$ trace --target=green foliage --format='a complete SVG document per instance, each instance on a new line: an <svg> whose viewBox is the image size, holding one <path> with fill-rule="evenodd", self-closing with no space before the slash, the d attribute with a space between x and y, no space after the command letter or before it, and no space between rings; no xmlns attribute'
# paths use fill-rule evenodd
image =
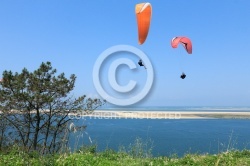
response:
<svg viewBox="0 0 250 166"><path fill-rule="evenodd" d="M0 149L4 149L3 147L15 144L28 151L36 151L42 154L48 154L67 150L69 133L76 131L83 131L86 127L85 125L75 126L73 130L68 129L70 122L76 121L76 118L69 117L70 114L76 114L91 113L98 107L105 103L99 99L86 98L85 94L75 99L72 94L75 85L76 77L73 73L69 78L66 78L64 73L57 74L57 70L53 68L50 62L40 64L42 65L36 70L30 73L25 67L21 73L9 71L3 71L3 79L0 83Z"/></svg>
<svg viewBox="0 0 250 166"><path fill-rule="evenodd" d="M130 144L128 150L127 149L128 154L129 154L135 158L142 158L151 157L152 155L153 143L150 139L145 141L144 141L140 138L139 137L135 139L134 143ZM125 151L126 151L125 147L124 150Z"/></svg>
<svg viewBox="0 0 250 166"><path fill-rule="evenodd" d="M93 145L87 146L88 145L84 145L80 147L78 151L77 149L77 152L83 154L89 153L92 154L96 154L97 145Z"/></svg>
<svg viewBox="0 0 250 166"><path fill-rule="evenodd" d="M117 166L136 166L140 165L145 166L191 166L189 165L198 166L217 165L221 166L226 166L230 165L235 166L239 166L250 165L250 150L236 151L230 151L218 154L219 155L210 155L186 154L183 158L169 157L164 156L160 157L134 157L126 153L122 152L116 152L113 150L108 149L103 152L95 153L84 152L78 153L69 153L53 155L46 155L42 156L36 155L31 155L27 153L22 152L18 153L16 151L9 153L0 153L0 166L18 166L24 165L45 166L49 165L62 166L81 165L86 166L104 166L108 165Z"/></svg>

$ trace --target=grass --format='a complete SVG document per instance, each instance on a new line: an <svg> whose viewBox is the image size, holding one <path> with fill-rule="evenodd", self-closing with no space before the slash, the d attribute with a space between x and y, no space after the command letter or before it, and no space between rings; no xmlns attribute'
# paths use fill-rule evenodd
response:
<svg viewBox="0 0 250 166"><path fill-rule="evenodd" d="M239 166L250 165L250 150L241 150L243 151L235 150L229 151L213 155L208 154L204 155L194 154L187 154L183 157L179 158L177 156L165 157L167 156L157 157L148 157L144 155L134 155L133 152L118 151L118 152L111 149L108 149L102 152L96 152L95 146L91 146L82 148L76 152L72 153L65 153L52 155L42 156L38 155L35 153L29 153L29 154L19 151L12 150L8 152L0 152L0 165L7 166L25 165L40 166L47 166L51 165L60 166L109 166L169 166L181 166L190 165L205 166L209 165L218 166L226 166L230 165L235 166Z"/></svg>
<svg viewBox="0 0 250 166"><path fill-rule="evenodd" d="M233 141L233 130L229 138L228 144L223 151L215 155L213 154L196 154L186 153L183 157L179 157L176 155L169 156L153 157L151 153L153 147L152 142L150 139L145 142L140 138L138 138L132 143L127 147L122 146L118 151L113 150L108 148L104 151L100 152L97 152L97 145L84 146L72 153L70 151L47 155L40 155L36 152L28 153L24 152L21 148L17 146L13 146L8 149L5 149L5 151L0 151L0 166L68 166L191 166L245 166L250 165L250 150L238 150L234 149L235 141Z"/></svg>

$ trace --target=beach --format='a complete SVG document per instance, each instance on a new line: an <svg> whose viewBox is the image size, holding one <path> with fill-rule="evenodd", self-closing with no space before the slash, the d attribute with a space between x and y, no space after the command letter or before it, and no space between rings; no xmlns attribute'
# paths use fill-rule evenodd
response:
<svg viewBox="0 0 250 166"><path fill-rule="evenodd" d="M97 110L99 111L95 111L91 114L85 115L82 116L87 116L93 118L107 118L112 119L110 118L119 119L123 118L134 119L213 119L217 118L232 119L250 119L250 112L219 112L193 111L121 111L115 110L111 111L105 110Z"/></svg>
<svg viewBox="0 0 250 166"><path fill-rule="evenodd" d="M227 119L250 119L250 111L186 111L188 110L182 111L164 111L154 110L150 111L150 110L145 111L131 110L95 110L95 111L91 113L86 113L88 112L81 111L78 113L69 113L69 117L72 118L79 118L80 116L101 119L220 119L218 118ZM11 113L19 113L21 112L15 110L11 110ZM47 112L49 110L47 110L43 112ZM33 114L36 111L32 111ZM0 113L1 115L1 110Z"/></svg>

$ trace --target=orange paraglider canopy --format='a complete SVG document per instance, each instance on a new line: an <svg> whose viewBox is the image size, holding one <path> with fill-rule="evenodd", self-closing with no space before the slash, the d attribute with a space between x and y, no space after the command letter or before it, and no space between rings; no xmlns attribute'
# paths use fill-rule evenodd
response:
<svg viewBox="0 0 250 166"><path fill-rule="evenodd" d="M181 43L186 50L189 54L192 54L192 44L190 39L186 37L174 37L171 42L171 45L173 48L177 48L179 43Z"/></svg>
<svg viewBox="0 0 250 166"><path fill-rule="evenodd" d="M137 16L138 33L138 39L139 44L143 44L145 41L147 37L150 25L152 10L151 4L149 3L139 3L141 4L137 4L135 8L136 18Z"/></svg>

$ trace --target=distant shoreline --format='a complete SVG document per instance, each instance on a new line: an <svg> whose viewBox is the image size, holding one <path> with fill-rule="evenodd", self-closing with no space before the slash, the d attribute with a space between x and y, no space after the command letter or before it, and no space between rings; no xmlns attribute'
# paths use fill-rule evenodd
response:
<svg viewBox="0 0 250 166"><path fill-rule="evenodd" d="M78 113L70 113L68 114L69 118L74 119L78 119L82 117L89 117L93 119L250 119L250 111L236 111L232 112L228 111L227 112L223 111L214 111L212 112L206 111L158 111L154 110L150 111L126 110L125 111L117 110L96 110L91 113L86 113L88 112L81 111ZM17 113L19 112L11 110L11 113ZM32 113L36 113L34 112L32 111ZM1 110L0 113L1 115Z"/></svg>
<svg viewBox="0 0 250 166"><path fill-rule="evenodd" d="M227 119L250 119L250 112L219 112L193 111L120 111L112 110L114 111L102 110L96 110L98 111L95 111L91 114L86 115L88 114L81 115L87 117L99 119L103 118L110 119L161 119L216 119L220 118ZM71 114L71 116L75 116L73 115Z"/></svg>

